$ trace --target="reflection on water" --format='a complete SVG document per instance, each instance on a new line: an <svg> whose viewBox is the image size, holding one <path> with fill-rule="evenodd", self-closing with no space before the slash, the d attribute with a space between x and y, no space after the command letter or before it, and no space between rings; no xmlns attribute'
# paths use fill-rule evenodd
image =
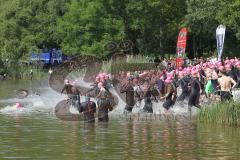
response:
<svg viewBox="0 0 240 160"><path fill-rule="evenodd" d="M38 115L28 116L17 116L11 117L4 115L0 116L1 125L0 128L0 159L4 158L43 159L237 159L240 155L239 147L240 128L221 127L195 124L190 122L186 123L181 122L137 122L115 121L107 123L91 124L85 124L82 122L64 122L47 115Z"/></svg>

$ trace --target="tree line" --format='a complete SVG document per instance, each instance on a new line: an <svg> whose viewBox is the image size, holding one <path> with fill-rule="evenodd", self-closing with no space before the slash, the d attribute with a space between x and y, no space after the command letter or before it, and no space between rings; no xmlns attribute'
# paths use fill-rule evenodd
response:
<svg viewBox="0 0 240 160"><path fill-rule="evenodd" d="M100 57L106 57L107 53L103 47L109 42L120 42L124 40L131 40L136 48L138 48L140 54L149 55L175 54L177 37L180 28L187 27L189 31L187 52L190 57L199 56L204 56L205 53L214 52L216 49L216 42L215 35L217 26L220 24L227 25L224 51L230 55L237 55L240 50L240 0L140 0L44 0L0 0L0 53L1 59L17 59L29 57L30 53L34 51L38 53L40 49L49 48L61 48L65 54L69 55L82 54L91 54Z"/></svg>

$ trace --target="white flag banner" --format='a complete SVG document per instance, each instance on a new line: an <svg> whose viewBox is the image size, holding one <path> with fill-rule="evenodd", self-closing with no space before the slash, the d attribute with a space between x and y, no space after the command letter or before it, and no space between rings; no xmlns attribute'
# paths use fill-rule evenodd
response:
<svg viewBox="0 0 240 160"><path fill-rule="evenodd" d="M219 25L216 30L217 47L218 55L218 60L221 60L223 49L224 44L225 34L226 27L222 25Z"/></svg>

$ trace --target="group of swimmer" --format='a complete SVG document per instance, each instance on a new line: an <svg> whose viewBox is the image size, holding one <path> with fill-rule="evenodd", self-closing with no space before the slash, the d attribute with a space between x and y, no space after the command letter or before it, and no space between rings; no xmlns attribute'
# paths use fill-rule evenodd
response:
<svg viewBox="0 0 240 160"><path fill-rule="evenodd" d="M65 85L61 92L62 94L66 89L66 92L73 105L74 106L78 109L79 113L83 113L84 119L84 121L92 123L95 122L95 115L96 111L98 111L98 122L106 122L109 120L108 116L108 112L112 110L113 108L111 101L113 97L111 93L107 88L106 82L108 82L110 76L106 75L104 77L104 82L106 83L98 83L96 87L93 88L86 93L81 93L80 89L76 86L74 82L72 84L69 80L65 80ZM95 102L90 100L90 95L89 97L90 92L94 92L95 98L98 99L97 102L98 107L97 108ZM83 96L83 94L86 98L85 102L81 103L80 100L80 96Z"/></svg>
<svg viewBox="0 0 240 160"><path fill-rule="evenodd" d="M157 68L153 70L147 71L124 72L120 72L111 76L105 73L101 73L96 76L92 89L83 94L81 93L79 88L68 80L65 80L65 85L62 91L62 93L65 89L69 97L73 101L73 105L78 106L79 112L84 114L84 119L91 122L95 121L94 115L98 108L98 121L108 121L108 112L113 109L113 96L110 90L114 87L121 94L125 96L125 100L126 104L124 113L131 113L134 106L140 107L144 100L144 106L142 111L148 113L153 113L152 102L163 101L162 106L164 109L163 113L167 113L170 108L176 103L184 105L186 99L189 111L191 111L191 107L194 106L200 108L201 99L208 99L211 101L223 101L230 100L232 96L231 92L233 88L239 87L240 83L240 61L237 57L233 59L229 59L218 61L213 61L199 60L195 65L191 65L175 68L169 66L159 69ZM93 94L97 101L97 105L89 98L88 94ZM80 103L80 96L84 94L87 98L85 103Z"/></svg>
<svg viewBox="0 0 240 160"><path fill-rule="evenodd" d="M170 107L173 107L176 102L181 105L184 104L184 100L187 100L188 110L191 111L191 107L193 106L201 108L200 104L200 100L205 99L209 99L210 101L219 100L224 101L229 100L233 97L231 92L233 88L239 87L240 83L240 60L237 58L233 59L227 59L224 61L199 61L194 65L176 68L174 70L171 66L165 68L161 70L156 70L137 72L122 72L115 76L121 84L121 93L126 93L126 105L125 110L131 113L136 101L137 107L144 99L145 105L144 103L143 111L149 113L153 113L152 104L152 100L157 101L159 100L163 102L162 106L164 109L163 113L166 113Z"/></svg>

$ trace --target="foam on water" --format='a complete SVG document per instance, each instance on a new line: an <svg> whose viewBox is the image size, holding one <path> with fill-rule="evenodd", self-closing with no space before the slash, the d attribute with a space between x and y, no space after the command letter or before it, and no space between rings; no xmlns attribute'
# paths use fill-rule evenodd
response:
<svg viewBox="0 0 240 160"><path fill-rule="evenodd" d="M22 114L20 115L25 114L38 113L42 111L34 109L33 108L31 105L25 105L24 107L20 108L16 108L15 105L9 105L7 106L3 107L5 108L0 109L0 113L5 114L11 115L15 115L18 114L16 115Z"/></svg>
<svg viewBox="0 0 240 160"><path fill-rule="evenodd" d="M3 113L9 114L14 113L19 113L24 114L22 113L41 112L48 112L53 110L57 103L65 98L67 96L62 95L61 97L61 94L56 92L49 87L45 85L45 86L39 88L35 88L35 89L38 93L40 90L40 95L32 94L34 93L30 92L30 95L23 99L15 98L0 100L0 103L3 104L4 108L1 109L0 112ZM15 108L15 104L18 103L20 103L25 107L20 109Z"/></svg>
<svg viewBox="0 0 240 160"><path fill-rule="evenodd" d="M118 105L114 108L115 109L108 114L115 116L114 115L124 114L124 111L126 103L121 99L114 88L112 88L110 89L111 93L118 97L118 101L119 99ZM169 109L168 113L171 114L175 115L180 114L187 114L189 113L188 108L188 106L186 105L181 106L177 104L174 105L174 106ZM86 87L91 88L92 83L85 82L83 79L83 77L79 77L80 73L70 73L67 78L70 79L75 79L76 84L80 86L84 86ZM153 112L157 114L159 114L164 113L164 109L162 106L163 102L159 101L160 102L154 102L153 100ZM144 101L142 101L140 106L136 107L138 106L135 105L132 111L133 114L136 113L142 112L144 105ZM74 107L70 107L70 112L74 114L77 114L78 112ZM199 110L198 108L194 107L192 107L192 114L196 114ZM181 90L182 89L178 88L178 93L181 93ZM84 101L85 98L81 97L81 102ZM90 99L95 102L98 100L94 99Z"/></svg>

